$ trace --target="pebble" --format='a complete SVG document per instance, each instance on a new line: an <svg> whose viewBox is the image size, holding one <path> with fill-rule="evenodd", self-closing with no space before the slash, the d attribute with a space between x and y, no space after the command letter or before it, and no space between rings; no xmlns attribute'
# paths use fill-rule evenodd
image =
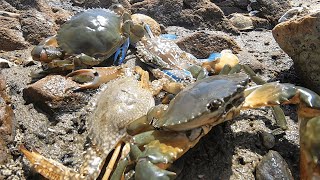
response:
<svg viewBox="0 0 320 180"><path fill-rule="evenodd" d="M262 139L262 144L268 149L270 149L274 147L275 143L275 137L270 133L265 132L261 132L260 135L261 141Z"/></svg>

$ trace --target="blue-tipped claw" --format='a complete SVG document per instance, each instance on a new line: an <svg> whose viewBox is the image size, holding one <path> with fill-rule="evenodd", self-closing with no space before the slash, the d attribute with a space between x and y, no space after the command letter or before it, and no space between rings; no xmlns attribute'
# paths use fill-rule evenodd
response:
<svg viewBox="0 0 320 180"><path fill-rule="evenodd" d="M221 57L221 53L219 53L213 52L215 53L211 53L207 59L198 59L199 61L204 62L210 62L214 61L219 58Z"/></svg>
<svg viewBox="0 0 320 180"><path fill-rule="evenodd" d="M189 78L189 79L193 77L191 73L192 72L190 72L187 70L163 70L163 74L164 73L175 80L176 82L180 82L184 81L184 80Z"/></svg>
<svg viewBox="0 0 320 180"><path fill-rule="evenodd" d="M127 38L123 45L120 47L119 47L114 56L114 65L118 65L122 64L126 56L126 53L129 47L130 43L130 42L129 38ZM121 56L119 58L119 56L121 52Z"/></svg>
<svg viewBox="0 0 320 180"><path fill-rule="evenodd" d="M160 37L166 39L172 40L176 40L177 39L177 35L173 34L161 34Z"/></svg>

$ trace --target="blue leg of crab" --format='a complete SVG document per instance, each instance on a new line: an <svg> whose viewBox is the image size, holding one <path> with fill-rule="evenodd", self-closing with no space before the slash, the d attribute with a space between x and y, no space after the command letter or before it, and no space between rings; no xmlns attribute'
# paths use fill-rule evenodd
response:
<svg viewBox="0 0 320 180"><path fill-rule="evenodd" d="M186 70L162 70L164 71L162 72L171 78L176 82L183 82L183 81L188 79L192 79L193 77L190 71Z"/></svg>
<svg viewBox="0 0 320 180"><path fill-rule="evenodd" d="M119 65L122 64L125 58L127 50L128 50L130 43L130 42L129 38L127 38L124 44L119 48L118 49L115 54L114 57L114 63L115 65ZM121 56L119 58L119 56L121 52Z"/></svg>

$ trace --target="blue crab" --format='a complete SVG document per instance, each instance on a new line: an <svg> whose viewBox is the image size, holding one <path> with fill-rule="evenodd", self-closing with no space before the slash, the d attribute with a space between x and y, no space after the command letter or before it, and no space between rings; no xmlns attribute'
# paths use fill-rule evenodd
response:
<svg viewBox="0 0 320 180"><path fill-rule="evenodd" d="M121 71L122 75L118 78L119 73L116 77L115 75L113 81L104 86L102 90L89 106L92 112L88 122L89 136L92 141L93 146L87 150L84 156L84 162L80 169L80 173L74 170L63 166L62 164L46 159L35 153L30 153L21 145L21 150L30 161L31 163L35 163L35 169L47 174L44 176L50 179L63 179L67 178L74 179L96 179L98 176L104 162L108 155L114 148L119 152L120 148L115 148L119 142L125 135L125 126L130 122L146 114L150 108L155 105L155 101L153 97L153 89L149 89L148 78L148 73L137 67L135 72L141 75L141 81L138 81L130 68L122 68ZM50 168L54 168L57 166L62 168L56 173L50 172ZM41 168L46 165L46 169Z"/></svg>
<svg viewBox="0 0 320 180"><path fill-rule="evenodd" d="M110 9L90 9L79 13L74 16L68 21L62 25L56 36L50 37L44 40L37 46L31 52L33 59L39 61L46 63L49 68L61 68L64 70L68 70L79 69L83 67L90 67L99 64L104 60L110 57L117 51L117 52L114 58L116 62L118 59L121 64L129 45L129 41L133 43L137 42L144 34L143 26L132 22L130 14L126 11L122 5L118 4L114 4L108 8Z"/></svg>
<svg viewBox="0 0 320 180"><path fill-rule="evenodd" d="M184 89L167 105L160 104L151 108L148 113L128 124L126 128L128 133L125 138L121 139L126 141L131 147L125 146L129 152L125 151L120 159L117 167L112 176L113 179L121 179L124 171L127 167L128 163L135 163L135 179L175 179L176 173L166 170L171 164L191 148L217 124L230 120L239 115L240 110L265 106L273 106L281 104L298 104L298 114L300 123L301 170L301 179L311 179L320 177L319 162L320 139L318 133L320 121L320 96L310 90L290 84L281 84L277 82L268 83L261 85L246 88L248 81L248 76L238 72L237 74L212 76L198 81L190 85ZM61 165L46 158L35 152L30 152L22 148L22 151L31 162L35 165L38 172L50 179L60 179L65 178L71 173ZM91 154L86 159L95 159L95 154Z"/></svg>

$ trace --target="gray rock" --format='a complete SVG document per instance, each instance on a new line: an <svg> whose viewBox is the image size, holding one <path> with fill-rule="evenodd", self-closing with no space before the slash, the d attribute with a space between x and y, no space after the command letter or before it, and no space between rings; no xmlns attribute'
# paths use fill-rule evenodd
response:
<svg viewBox="0 0 320 180"><path fill-rule="evenodd" d="M256 179L259 180L293 180L290 170L287 164L280 154L276 151L270 150L263 158L256 168Z"/></svg>

